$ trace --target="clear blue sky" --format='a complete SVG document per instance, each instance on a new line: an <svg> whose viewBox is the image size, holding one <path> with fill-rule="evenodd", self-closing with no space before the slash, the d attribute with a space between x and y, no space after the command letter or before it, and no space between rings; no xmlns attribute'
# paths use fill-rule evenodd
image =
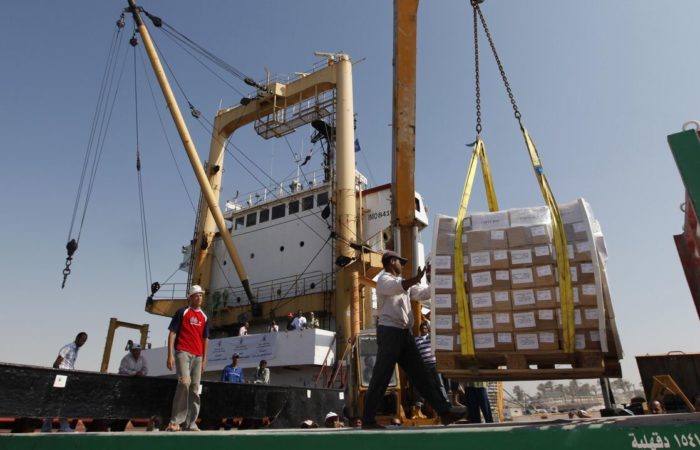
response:
<svg viewBox="0 0 700 450"><path fill-rule="evenodd" d="M606 235L610 257L609 272L615 310L625 352L624 376L638 380L634 355L678 350L699 351L700 326L671 237L682 229L683 188L666 142L666 135L680 130L683 122L698 117L700 61L694 55L700 4L693 1L658 2L645 0L568 2L537 0L514 2L488 0L483 7L525 121L537 145L556 197L563 203L584 196L592 205ZM163 345L168 320L144 313L145 288L134 164L133 71L129 58L81 243L66 290L59 289L68 227L98 89L114 24L126 2L15 1L0 18L0 131L2 135L0 174L1 242L0 278L7 321L0 331L0 360L49 366L61 345L71 341L78 330L91 335L77 363L79 369L98 370L110 316L126 321L152 324L151 341ZM376 185L390 181L392 46L392 1L386 0L258 2L147 2L143 6L253 78L263 79L265 68L284 74L307 70L316 60L313 51L347 52L355 61L366 58L354 68L355 108L362 151L358 166ZM465 144L474 140L473 51L470 8L467 1L422 1L419 16L416 182L432 213L456 214L468 158ZM147 90L141 96L143 172L150 233L153 278L162 280L173 272L180 260L180 246L190 239L194 216L168 151ZM499 76L482 40L482 96L484 132L502 208L543 203ZM234 105L241 96L202 70L158 32L153 32L182 85L204 115L210 119L219 105ZM243 132L233 140L277 179L288 173L290 150L284 141L260 141ZM259 188L239 165L229 160L224 180L224 197ZM208 150L209 135L188 116L194 139L203 158ZM181 168L187 162L169 123L167 129ZM309 149L308 134L290 135L290 146ZM481 188L473 195L472 211L486 209ZM115 350L136 333L119 331ZM184 174L190 193L196 193L194 178L189 170ZM249 88L233 80L234 87L247 94ZM122 38L130 37L130 20Z"/></svg>

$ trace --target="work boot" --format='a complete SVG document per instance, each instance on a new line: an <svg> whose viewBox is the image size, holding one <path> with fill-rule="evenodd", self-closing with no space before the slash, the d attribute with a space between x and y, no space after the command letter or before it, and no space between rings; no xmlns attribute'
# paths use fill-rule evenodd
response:
<svg viewBox="0 0 700 450"><path fill-rule="evenodd" d="M417 406L413 406L411 412L412 410L412 415L411 419L426 419L427 417L422 413L421 408L422 407Z"/></svg>
<svg viewBox="0 0 700 450"><path fill-rule="evenodd" d="M440 419L442 424L446 426L457 421L461 419L465 416L466 412L466 406L458 407L452 406L440 415Z"/></svg>

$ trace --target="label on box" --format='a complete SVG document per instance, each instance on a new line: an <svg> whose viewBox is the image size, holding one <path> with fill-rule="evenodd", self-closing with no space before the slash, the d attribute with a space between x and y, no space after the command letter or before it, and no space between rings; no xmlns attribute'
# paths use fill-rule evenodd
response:
<svg viewBox="0 0 700 450"><path fill-rule="evenodd" d="M536 299L538 302L551 301L552 299L552 293L550 289L543 289L541 290L537 290L536 293Z"/></svg>
<svg viewBox="0 0 700 450"><path fill-rule="evenodd" d="M472 267L487 267L491 265L490 252L487 251L483 252L476 252L470 253L470 263Z"/></svg>
<svg viewBox="0 0 700 450"><path fill-rule="evenodd" d="M476 213L471 215L471 226L473 230L491 230L508 228L510 224L507 211L497 211L499 212L481 213Z"/></svg>
<svg viewBox="0 0 700 450"><path fill-rule="evenodd" d="M493 333L476 333L473 335L474 341L474 345L475 349L495 348L495 341Z"/></svg>
<svg viewBox="0 0 700 450"><path fill-rule="evenodd" d="M495 277L497 281L509 281L510 279L510 274L508 270L499 270L495 271Z"/></svg>
<svg viewBox="0 0 700 450"><path fill-rule="evenodd" d="M463 244L466 244L468 241L468 235L465 233L462 234L462 238L461 240Z"/></svg>
<svg viewBox="0 0 700 450"><path fill-rule="evenodd" d="M532 265L532 253L530 249L519 249L517 250L511 250L511 260L512 264L527 265Z"/></svg>
<svg viewBox="0 0 700 450"><path fill-rule="evenodd" d="M567 248L568 259L574 259L575 255L574 247L573 244L569 244L568 243Z"/></svg>
<svg viewBox="0 0 700 450"><path fill-rule="evenodd" d="M581 290L583 295L586 296L595 296L596 294L596 288L594 284L583 284L585 285L581 285Z"/></svg>
<svg viewBox="0 0 700 450"><path fill-rule="evenodd" d="M453 279L452 275L442 275L436 274L433 280L433 285L435 289L452 289L453 285Z"/></svg>
<svg viewBox="0 0 700 450"><path fill-rule="evenodd" d="M575 309L574 312L574 323L576 326L580 326L582 323L581 315L581 311L579 309Z"/></svg>
<svg viewBox="0 0 700 450"><path fill-rule="evenodd" d="M491 286L492 284L491 272L486 271L484 272L479 272L471 273L472 287L480 287Z"/></svg>
<svg viewBox="0 0 700 450"><path fill-rule="evenodd" d="M563 223L568 224L576 222L579 222L583 220L583 215L580 206L578 202L574 202L566 204L560 204L559 207L561 218Z"/></svg>
<svg viewBox="0 0 700 450"><path fill-rule="evenodd" d="M586 225L582 222L577 222L573 224L573 229L575 233L584 233L588 230L586 230Z"/></svg>
<svg viewBox="0 0 700 450"><path fill-rule="evenodd" d="M494 298L495 303L502 302L508 302L510 299L509 292L507 291L495 291L493 292Z"/></svg>
<svg viewBox="0 0 700 450"><path fill-rule="evenodd" d="M537 276L541 278L544 277L552 276L552 267L549 265L544 265L542 266L537 266L536 268Z"/></svg>
<svg viewBox="0 0 700 450"><path fill-rule="evenodd" d="M539 349L539 346L537 333L521 333L516 335L516 350L535 350Z"/></svg>
<svg viewBox="0 0 700 450"><path fill-rule="evenodd" d="M452 302L451 295L447 294L435 294L434 300L435 308L438 309L447 309L452 308Z"/></svg>
<svg viewBox="0 0 700 450"><path fill-rule="evenodd" d="M436 315L433 322L436 330L451 330L453 322L452 319L452 315Z"/></svg>
<svg viewBox="0 0 700 450"><path fill-rule="evenodd" d="M505 312L503 313L495 313L495 323L498 324L510 324L511 322L510 317L510 313Z"/></svg>
<svg viewBox="0 0 700 450"><path fill-rule="evenodd" d="M576 245L576 251L579 253L590 252L591 248L590 244L587 240L582 242L578 242L574 245Z"/></svg>
<svg viewBox="0 0 700 450"><path fill-rule="evenodd" d="M597 321L599 318L599 312L597 308L587 308L585 309L584 310L584 314L585 320L590 321Z"/></svg>
<svg viewBox="0 0 700 450"><path fill-rule="evenodd" d="M507 333L497 333L497 342L500 343L505 343L509 344L512 343L512 335L513 334L505 332Z"/></svg>
<svg viewBox="0 0 700 450"><path fill-rule="evenodd" d="M533 274L531 268L522 268L520 269L511 269L512 285L522 284L529 284L533 283Z"/></svg>
<svg viewBox="0 0 700 450"><path fill-rule="evenodd" d="M521 290L512 290L513 300L513 306L526 306L535 304L535 295L533 289L525 289Z"/></svg>
<svg viewBox="0 0 700 450"><path fill-rule="evenodd" d="M600 340L600 332L597 330L591 330L589 334L591 342L599 342Z"/></svg>
<svg viewBox="0 0 700 450"><path fill-rule="evenodd" d="M523 226L527 227L537 225L547 224L551 223L551 218L549 210L546 206L512 210L510 212L510 221L512 227Z"/></svg>
<svg viewBox="0 0 700 450"><path fill-rule="evenodd" d="M477 330L489 329L493 329L493 318L491 314L472 314L472 324L474 329Z"/></svg>
<svg viewBox="0 0 700 450"><path fill-rule="evenodd" d="M506 250L495 250L493 253L493 257L494 261L499 261L508 260L508 251Z"/></svg>
<svg viewBox="0 0 700 450"><path fill-rule="evenodd" d="M481 308L488 308L492 307L492 300L490 292L482 292L478 293L474 292L476 293L471 294L472 307L476 309Z"/></svg>
<svg viewBox="0 0 700 450"><path fill-rule="evenodd" d="M593 274L594 272L594 267L592 263L582 263L580 266L580 270L582 274Z"/></svg>
<svg viewBox="0 0 700 450"><path fill-rule="evenodd" d="M450 335L435 335L435 346L436 350L450 351L454 350L454 336Z"/></svg>
<svg viewBox="0 0 700 450"><path fill-rule="evenodd" d="M525 312L513 313L513 320L514 328L534 328L536 325L534 312L532 311Z"/></svg>
<svg viewBox="0 0 700 450"><path fill-rule="evenodd" d="M551 309L544 309L542 310L538 310L538 319L541 320L554 320L554 311Z"/></svg>
<svg viewBox="0 0 700 450"><path fill-rule="evenodd" d="M573 282L577 282L578 280L578 274L577 269L575 266L571 266L573 267L570 267L571 281Z"/></svg>
<svg viewBox="0 0 700 450"><path fill-rule="evenodd" d="M555 333L553 332L540 332L539 335L539 342L542 343L546 343L551 344L555 343Z"/></svg>
<svg viewBox="0 0 700 450"><path fill-rule="evenodd" d="M575 337L575 349L578 350L582 350L586 348L585 343L585 335L583 334L576 334Z"/></svg>
<svg viewBox="0 0 700 450"><path fill-rule="evenodd" d="M545 245L541 246L538 246L534 247L534 252L536 257L540 257L547 256L551 255L551 250L549 245Z"/></svg>
<svg viewBox="0 0 700 450"><path fill-rule="evenodd" d="M438 269L451 269L452 266L451 261L451 256L447 255L448 256L442 255L438 255L433 259L432 264L433 268Z"/></svg>
<svg viewBox="0 0 700 450"><path fill-rule="evenodd" d="M491 240L496 241L501 241L505 240L505 231L503 230L492 230L491 233Z"/></svg>
<svg viewBox="0 0 700 450"><path fill-rule="evenodd" d="M534 226L530 228L531 234L531 236L535 237L546 236L546 229L544 225L539 225L541 226Z"/></svg>

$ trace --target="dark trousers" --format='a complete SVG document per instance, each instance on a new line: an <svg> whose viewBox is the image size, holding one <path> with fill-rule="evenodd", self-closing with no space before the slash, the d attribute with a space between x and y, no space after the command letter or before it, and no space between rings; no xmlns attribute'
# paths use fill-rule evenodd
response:
<svg viewBox="0 0 700 450"><path fill-rule="evenodd" d="M467 403L468 419L470 423L481 423L481 414L483 414L486 423L493 423L493 419L491 411L490 404L487 393L487 389L482 387L466 387L465 390L466 401Z"/></svg>
<svg viewBox="0 0 700 450"><path fill-rule="evenodd" d="M437 378L428 371L416 346L414 338L409 330L379 325L377 329L377 357L365 400L364 415L363 423L374 423L377 409L383 397L397 363L406 373L412 385L416 387L420 394L433 408L439 415L449 411L450 405L443 396L437 382Z"/></svg>

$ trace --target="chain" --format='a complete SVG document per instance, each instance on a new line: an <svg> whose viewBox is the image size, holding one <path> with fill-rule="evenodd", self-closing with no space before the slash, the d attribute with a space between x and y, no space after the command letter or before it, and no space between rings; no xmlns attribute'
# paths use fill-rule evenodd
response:
<svg viewBox="0 0 700 450"><path fill-rule="evenodd" d="M472 1L472 5L474 8L475 14L478 14L496 62L506 89L513 109L515 118L516 118L520 124L522 117L517 105L506 75L502 64L497 52L490 32L483 15L476 1Z"/></svg>
<svg viewBox="0 0 700 450"><path fill-rule="evenodd" d="M473 18L474 40L475 62L475 87L476 109L476 132L478 137L481 133L482 129L480 89L480 76L479 57L478 30L476 5L474 5Z"/></svg>

